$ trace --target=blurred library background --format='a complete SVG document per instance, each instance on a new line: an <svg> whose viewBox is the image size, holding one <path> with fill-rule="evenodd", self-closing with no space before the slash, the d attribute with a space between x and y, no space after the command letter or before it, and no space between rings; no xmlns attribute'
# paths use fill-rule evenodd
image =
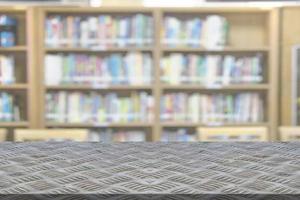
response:
<svg viewBox="0 0 300 200"><path fill-rule="evenodd" d="M85 136L79 140L109 142L128 142L151 141L175 142L214 141L281 141L300 140L300 25L296 23L300 16L300 4L296 1L184 0L63 0L0 1L0 141L47 140L55 130L58 139L69 139L64 135L81 133ZM31 135L36 131L36 137Z"/></svg>

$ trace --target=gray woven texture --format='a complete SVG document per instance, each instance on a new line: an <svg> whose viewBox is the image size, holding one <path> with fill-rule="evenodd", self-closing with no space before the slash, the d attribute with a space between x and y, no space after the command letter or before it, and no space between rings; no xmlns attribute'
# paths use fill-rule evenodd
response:
<svg viewBox="0 0 300 200"><path fill-rule="evenodd" d="M51 193L55 194L78 193L125 194L147 194L151 193L176 194L230 193L241 194L258 193L283 194L300 194L300 143L122 143L112 144L94 143L58 142L12 143L0 143L0 194L19 193Z"/></svg>

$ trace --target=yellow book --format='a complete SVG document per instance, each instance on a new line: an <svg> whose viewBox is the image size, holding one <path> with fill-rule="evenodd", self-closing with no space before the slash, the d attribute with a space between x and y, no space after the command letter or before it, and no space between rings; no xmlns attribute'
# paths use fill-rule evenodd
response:
<svg viewBox="0 0 300 200"><path fill-rule="evenodd" d="M131 95L131 99L133 103L133 121L138 121L139 119L139 117L135 115L138 114L140 111L140 106L139 97L137 93L135 92L134 91Z"/></svg>

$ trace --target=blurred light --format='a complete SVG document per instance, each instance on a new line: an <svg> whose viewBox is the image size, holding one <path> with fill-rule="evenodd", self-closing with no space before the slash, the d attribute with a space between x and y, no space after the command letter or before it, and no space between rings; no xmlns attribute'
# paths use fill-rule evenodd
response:
<svg viewBox="0 0 300 200"><path fill-rule="evenodd" d="M102 4L102 0L90 0L90 6L95 7L100 7Z"/></svg>
<svg viewBox="0 0 300 200"><path fill-rule="evenodd" d="M193 7L202 2L204 2L204 0L143 0L143 5L146 7L180 7Z"/></svg>

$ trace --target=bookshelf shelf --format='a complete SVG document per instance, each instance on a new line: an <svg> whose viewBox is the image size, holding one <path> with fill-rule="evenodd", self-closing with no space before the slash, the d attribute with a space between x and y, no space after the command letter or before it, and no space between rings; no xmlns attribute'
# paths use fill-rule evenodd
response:
<svg viewBox="0 0 300 200"><path fill-rule="evenodd" d="M125 85L120 85L116 86L110 85L98 85L94 86L90 85L66 85L62 86L46 86L46 89L49 90L126 90L152 90L153 88L152 86L140 85L131 85L133 86Z"/></svg>
<svg viewBox="0 0 300 200"><path fill-rule="evenodd" d="M164 47L163 46L162 51L167 52L188 52L197 53L195 52L204 53L208 52L215 53L225 52L232 53L251 52L267 52L271 49L270 48L266 46L267 47L230 47L226 47L222 49L213 49L197 48L189 47Z"/></svg>
<svg viewBox="0 0 300 200"><path fill-rule="evenodd" d="M12 84L10 85L0 85L0 90L24 90L28 89L28 85L26 84Z"/></svg>
<svg viewBox="0 0 300 200"><path fill-rule="evenodd" d="M21 121L19 122L0 122L0 127L11 128L22 128L27 127L29 126L29 122L27 121Z"/></svg>
<svg viewBox="0 0 300 200"><path fill-rule="evenodd" d="M222 85L200 86L202 85L189 84L183 85L184 84L178 85L172 85L164 84L160 87L164 90L201 90L205 91L214 90L267 90L269 89L269 85L267 84L240 84L224 86Z"/></svg>
<svg viewBox="0 0 300 200"><path fill-rule="evenodd" d="M106 48L106 47L85 48L72 48L66 47L64 48L45 48L45 52L51 53L62 52L67 52L65 53L74 52L126 52L131 51L148 52L153 51L153 48L149 47L111 47Z"/></svg>
<svg viewBox="0 0 300 200"><path fill-rule="evenodd" d="M56 127L71 128L75 127L88 128L102 128L100 127L107 128L105 127L111 128L115 128L113 127L120 128L124 128L122 127L131 128L148 128L153 126L153 124L151 123L134 122L122 123L96 123L92 124L86 123L61 123L47 122L46 125L46 127Z"/></svg>
<svg viewBox="0 0 300 200"><path fill-rule="evenodd" d="M25 46L15 46L13 47L0 47L0 52L17 52L21 51L19 52L27 51L27 47Z"/></svg>

